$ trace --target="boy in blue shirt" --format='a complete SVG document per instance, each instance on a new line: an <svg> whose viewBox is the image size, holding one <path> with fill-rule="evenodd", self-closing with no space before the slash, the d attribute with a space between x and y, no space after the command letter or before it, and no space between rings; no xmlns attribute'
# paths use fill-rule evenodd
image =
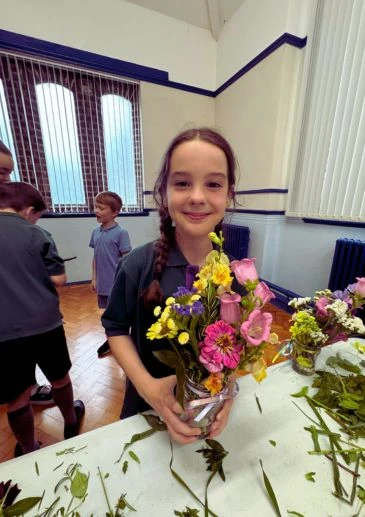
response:
<svg viewBox="0 0 365 517"><path fill-rule="evenodd" d="M105 191L98 194L95 199L95 213L97 220L101 225L94 229L91 236L89 246L94 249L94 254L92 266L92 290L97 293L98 304L99 308L103 309L107 307L108 297L112 288L116 269L121 257L131 251L131 246L128 232L120 227L115 220L119 213L122 207L122 200L118 194L110 191ZM107 340L97 350L98 356L102 357L111 352Z"/></svg>

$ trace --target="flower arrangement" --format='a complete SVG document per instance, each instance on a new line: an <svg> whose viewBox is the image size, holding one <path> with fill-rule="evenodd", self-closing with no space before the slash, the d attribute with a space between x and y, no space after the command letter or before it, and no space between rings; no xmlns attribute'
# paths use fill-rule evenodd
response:
<svg viewBox="0 0 365 517"><path fill-rule="evenodd" d="M157 321L151 325L147 332L147 336L150 340L167 338L172 346L172 350L155 351L155 355L162 361L175 368L177 377L177 397L180 403L184 404L184 390L187 380L205 389L210 397L220 393L241 371L249 371L259 383L266 375L266 365L263 354L268 341L278 339L271 331L272 315L262 311L263 306L275 296L264 282L259 281L254 263L255 259L230 260L223 251L224 237L213 232L208 235L216 248L207 255L205 262L198 272L192 288L179 287L173 295L166 300L164 308L157 306L154 311ZM236 291L232 291L232 282L237 281Z"/></svg>
<svg viewBox="0 0 365 517"><path fill-rule="evenodd" d="M310 367L313 353L318 352L323 345L332 343L341 340L347 340L351 334L365 334L365 327L362 321L356 314L358 310L362 308L365 303L365 277L358 278L356 283L350 285L343 291L332 291L328 289L321 291L316 291L313 297L295 298L287 304L295 311L292 316L292 325L289 329L292 341L300 348L296 358L303 368ZM305 348L308 354L304 353Z"/></svg>

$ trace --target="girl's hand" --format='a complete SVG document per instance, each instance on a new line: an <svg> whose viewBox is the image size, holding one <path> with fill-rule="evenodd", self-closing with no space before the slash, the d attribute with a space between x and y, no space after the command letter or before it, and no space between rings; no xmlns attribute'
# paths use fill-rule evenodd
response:
<svg viewBox="0 0 365 517"><path fill-rule="evenodd" d="M215 421L212 423L209 438L212 439L218 436L222 432L226 425L228 421L229 416L234 400L232 399L227 399L224 403L222 408L216 417Z"/></svg>
<svg viewBox="0 0 365 517"><path fill-rule="evenodd" d="M175 442L182 444L187 444L194 443L202 431L198 428L192 427L180 420L180 414L184 411L174 396L174 390L176 383L176 376L172 375L164 378L158 379L154 378L147 388L145 393L141 394L148 404L150 404L163 419L167 426L170 435Z"/></svg>

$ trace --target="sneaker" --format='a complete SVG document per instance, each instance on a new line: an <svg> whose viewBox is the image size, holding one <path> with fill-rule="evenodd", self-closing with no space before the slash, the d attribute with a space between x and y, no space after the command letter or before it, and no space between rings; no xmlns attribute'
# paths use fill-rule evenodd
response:
<svg viewBox="0 0 365 517"><path fill-rule="evenodd" d="M48 405L55 404L52 393L52 387L49 385L41 385L39 386L38 386L36 391L30 398L30 403L34 405Z"/></svg>
<svg viewBox="0 0 365 517"><path fill-rule="evenodd" d="M16 458L24 455L24 452L20 444L17 441L14 452L14 457ZM37 448L36 450L40 449L42 443L38 441L37 444Z"/></svg>
<svg viewBox="0 0 365 517"><path fill-rule="evenodd" d="M75 424L65 424L64 429L64 438L67 439L77 436L79 433L80 429L85 413L85 407L84 403L80 400L75 400L74 403L74 408L76 415L77 420Z"/></svg>
<svg viewBox="0 0 365 517"><path fill-rule="evenodd" d="M106 341L98 348L97 353L99 358L101 358L111 353L110 347L108 341Z"/></svg>

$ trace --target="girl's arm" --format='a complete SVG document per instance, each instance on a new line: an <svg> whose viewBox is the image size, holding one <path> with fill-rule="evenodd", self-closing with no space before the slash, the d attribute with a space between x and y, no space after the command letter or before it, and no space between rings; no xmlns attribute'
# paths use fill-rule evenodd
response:
<svg viewBox="0 0 365 517"><path fill-rule="evenodd" d="M96 269L95 258L93 258L92 265L92 273L91 290L94 292L96 292Z"/></svg>
<svg viewBox="0 0 365 517"><path fill-rule="evenodd" d="M195 442L200 433L200 429L192 427L180 420L179 415L183 410L174 395L174 388L176 384L176 376L174 375L158 379L151 376L144 366L140 359L133 342L130 336L122 335L124 336L108 336L108 342L115 358L135 387L141 397L162 417L166 424L171 437L177 442L183 444L187 444Z"/></svg>

